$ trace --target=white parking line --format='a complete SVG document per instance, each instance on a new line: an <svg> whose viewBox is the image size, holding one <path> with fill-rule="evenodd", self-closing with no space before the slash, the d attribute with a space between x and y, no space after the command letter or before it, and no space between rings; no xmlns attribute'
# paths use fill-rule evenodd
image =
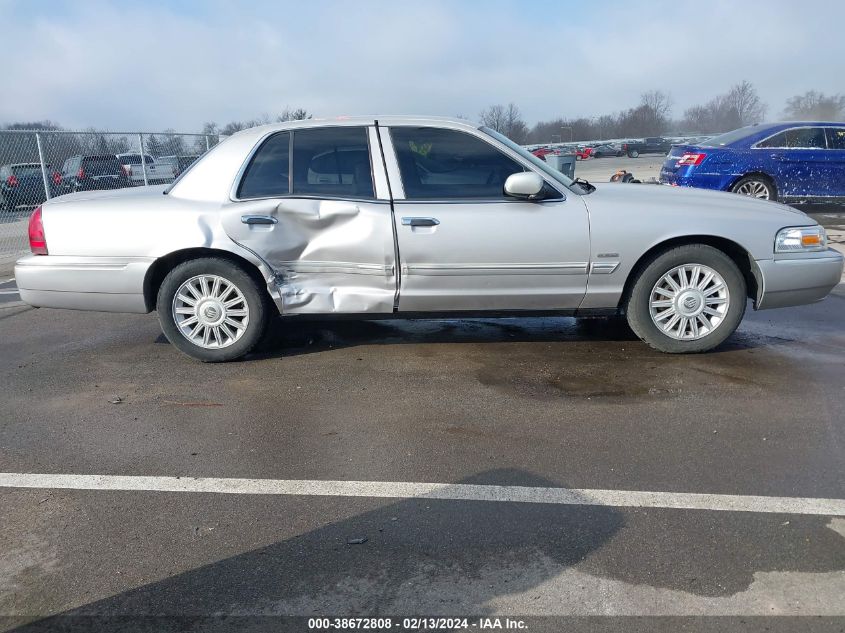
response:
<svg viewBox="0 0 845 633"><path fill-rule="evenodd" d="M8 473L0 473L0 488L23 488L197 493L395 498L416 498L471 501L652 508L689 509L700 510L845 516L845 499L808 498L592 489L404 482L300 480L186 477Z"/></svg>

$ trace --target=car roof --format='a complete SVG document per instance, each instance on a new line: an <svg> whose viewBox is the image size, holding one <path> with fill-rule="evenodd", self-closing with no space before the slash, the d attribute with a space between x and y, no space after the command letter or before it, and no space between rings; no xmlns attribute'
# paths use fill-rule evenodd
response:
<svg viewBox="0 0 845 633"><path fill-rule="evenodd" d="M412 125L429 126L433 124L447 127L477 129L478 125L469 121L453 117L431 116L397 115L362 115L358 116L339 116L331 118L316 118L267 124L239 131L235 134L253 133L258 132L262 134L278 130L317 128L322 127L353 126L366 126L373 125L376 121L382 126Z"/></svg>

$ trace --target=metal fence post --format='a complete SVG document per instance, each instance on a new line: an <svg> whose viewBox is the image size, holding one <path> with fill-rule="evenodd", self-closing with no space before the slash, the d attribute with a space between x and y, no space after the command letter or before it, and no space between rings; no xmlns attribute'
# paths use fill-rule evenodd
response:
<svg viewBox="0 0 845 633"><path fill-rule="evenodd" d="M51 194L50 181L47 174L40 134L36 131L35 135L39 159L46 198L47 200L51 200Z"/></svg>
<svg viewBox="0 0 845 633"><path fill-rule="evenodd" d="M206 151L208 151L210 147L209 142L209 137L206 135L205 137Z"/></svg>
<svg viewBox="0 0 845 633"><path fill-rule="evenodd" d="M148 184L148 178L143 142L143 134L138 134L139 149L142 169L143 173L143 177L144 185L147 186Z"/></svg>

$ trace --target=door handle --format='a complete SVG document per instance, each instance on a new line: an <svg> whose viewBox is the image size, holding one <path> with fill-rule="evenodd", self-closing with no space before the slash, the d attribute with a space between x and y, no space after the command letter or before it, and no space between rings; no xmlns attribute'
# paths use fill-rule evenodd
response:
<svg viewBox="0 0 845 633"><path fill-rule="evenodd" d="M782 161L786 160L784 155L782 154L772 154L771 153L770 158L777 161Z"/></svg>
<svg viewBox="0 0 845 633"><path fill-rule="evenodd" d="M414 227L430 227L439 225L440 221L435 218L429 217L402 217L401 221L402 225Z"/></svg>
<svg viewBox="0 0 845 633"><path fill-rule="evenodd" d="M241 218L242 223L249 225L272 225L277 223L278 219L274 217L270 216L262 215L242 215Z"/></svg>

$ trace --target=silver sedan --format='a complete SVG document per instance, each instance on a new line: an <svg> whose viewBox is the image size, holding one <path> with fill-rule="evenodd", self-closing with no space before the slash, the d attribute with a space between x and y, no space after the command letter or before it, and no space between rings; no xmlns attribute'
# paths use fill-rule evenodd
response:
<svg viewBox="0 0 845 633"><path fill-rule="evenodd" d="M39 307L145 313L156 309L165 335L180 350L205 362L238 359L252 350L276 315L352 315L380 317L554 313L575 316L625 315L635 333L651 346L668 353L701 352L719 345L738 327L750 297L756 310L821 301L842 278L843 257L827 247L825 230L805 214L785 206L726 193L641 184L592 184L567 178L497 132L459 121L431 118L381 117L302 121L252 128L229 137L204 155L172 185L70 194L50 201L34 212L29 226L32 255L18 261L15 272L22 300Z"/></svg>

